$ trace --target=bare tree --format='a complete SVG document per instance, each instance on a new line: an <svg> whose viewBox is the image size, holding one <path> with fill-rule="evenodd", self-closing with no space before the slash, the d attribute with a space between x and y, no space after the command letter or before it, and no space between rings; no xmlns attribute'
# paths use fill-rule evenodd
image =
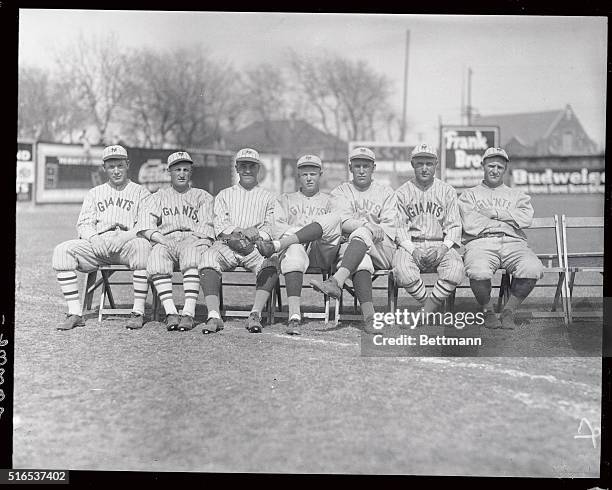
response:
<svg viewBox="0 0 612 490"><path fill-rule="evenodd" d="M80 102L80 107L97 129L99 134L97 144L103 144L107 138L107 131L125 94L126 60L118 45L117 38L113 32L105 37L92 37L87 39L81 34L77 43L63 51L56 59L61 78L67 82L67 86L72 90Z"/></svg>
<svg viewBox="0 0 612 490"><path fill-rule="evenodd" d="M267 63L263 63L246 71L244 79L242 83L248 116L251 120L270 121L277 119L285 119L288 112L291 112L287 98L288 89L287 82L281 68Z"/></svg>
<svg viewBox="0 0 612 490"><path fill-rule="evenodd" d="M71 98L72 93L67 86L66 81L59 79L43 69L23 65L19 70L18 81L18 137L54 141L71 140L73 132L83 126L85 119L82 112L77 107L76 101Z"/></svg>
<svg viewBox="0 0 612 490"><path fill-rule="evenodd" d="M144 49L130 54L128 64L131 68L126 87L126 101L123 105L121 121L140 144L147 146L160 146L164 144L173 144L184 147L213 145L220 140L223 130L237 121L243 109L242 99L239 94L239 82L237 74L231 66L214 61L200 48L192 47L160 52Z"/></svg>
<svg viewBox="0 0 612 490"><path fill-rule="evenodd" d="M383 74L378 74L363 60L351 60L334 54L325 54L318 57L310 57L300 56L295 53L290 53L289 61L296 89L307 101L312 109L309 117L325 131L347 140L374 139L379 131L388 127L390 109L388 100L392 92L392 82Z"/></svg>

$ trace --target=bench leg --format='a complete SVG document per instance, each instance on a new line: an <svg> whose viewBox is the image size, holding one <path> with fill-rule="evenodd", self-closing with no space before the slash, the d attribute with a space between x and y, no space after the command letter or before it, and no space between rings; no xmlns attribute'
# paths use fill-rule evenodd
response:
<svg viewBox="0 0 612 490"><path fill-rule="evenodd" d="M88 311L91 310L93 301L93 295L94 295L97 276L97 270L88 273L86 283L85 289L84 304L84 311Z"/></svg>
<svg viewBox="0 0 612 490"><path fill-rule="evenodd" d="M106 294L108 297L109 302L112 309L116 308L110 285L109 279L110 277L113 273L113 271L102 271L102 276L104 284L104 289L106 290Z"/></svg>
<svg viewBox="0 0 612 490"><path fill-rule="evenodd" d="M553 305L551 311L554 312L556 311L559 301L561 297L562 289L564 278L565 273L559 273L559 277L555 293Z"/></svg>

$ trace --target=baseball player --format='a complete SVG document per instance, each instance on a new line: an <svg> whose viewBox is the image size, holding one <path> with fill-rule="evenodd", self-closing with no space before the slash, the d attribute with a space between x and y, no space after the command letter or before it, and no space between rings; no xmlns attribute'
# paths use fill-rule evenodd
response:
<svg viewBox="0 0 612 490"><path fill-rule="evenodd" d="M279 253L281 271L285 278L289 309L289 320L286 332L290 335L300 335L299 327L301 319L300 302L304 274L310 265L328 271L337 255L341 237L340 220L338 216L331 214L331 203L329 194L320 192L319 183L322 173L322 163L319 157L312 155L305 155L297 160L297 171L301 189L297 192L281 194L275 213L274 235L281 240L257 241L257 248L264 257L270 257L275 253Z"/></svg>
<svg viewBox="0 0 612 490"><path fill-rule="evenodd" d="M470 286L477 300L485 313L485 325L489 328L515 328L514 312L532 290L543 273L543 265L534 252L529 249L525 233L522 229L530 226L534 212L529 196L519 190L510 188L503 183L503 177L508 168L509 158L505 150L501 148L488 148L483 155L482 164L484 171L484 178L481 184L464 191L459 198L459 208L463 224L463 237L466 251L464 257L465 271L470 280ZM491 292L491 278L498 268L505 268L512 276L511 296L498 319L489 307Z"/></svg>
<svg viewBox="0 0 612 490"><path fill-rule="evenodd" d="M256 273L256 290L252 309L246 323L246 329L252 333L262 332L261 313L278 278L278 257L264 258L255 247L254 242L262 239L271 240L276 198L269 192L259 186L257 178L261 164L258 152L249 148L243 148L236 154L235 167L239 177L239 183L220 192L214 200L214 228L217 240L212 246L202 254L199 267L201 284L208 310L208 318L201 333L207 334L216 332L223 329L223 322L220 317L219 294L222 272L232 270L238 266L242 266Z"/></svg>
<svg viewBox="0 0 612 490"><path fill-rule="evenodd" d="M142 186L130 181L128 177L129 162L126 149L119 145L107 146L103 151L102 162L108 181L89 190L83 203L77 224L78 239L64 242L55 247L53 255L52 264L68 307L67 319L57 328L62 331L85 325L79 300L78 285L76 271L87 272L93 271L102 265L121 264L129 266L133 272L134 302L132 313L125 326L130 329L142 328L145 303L148 290L146 267L151 245L145 238L137 237L136 225L145 199L151 194Z"/></svg>
<svg viewBox="0 0 612 490"><path fill-rule="evenodd" d="M145 206L146 218L141 220L138 227L141 233L154 244L147 263L147 273L152 280L166 313L166 324L169 331L177 330L186 331L193 329L196 304L199 292L199 279L198 268L201 254L214 242L213 215L213 196L204 190L191 187L190 180L192 173L193 161L187 152L181 151L170 154L167 160L168 171L171 179L171 186L158 191L148 199ZM173 299L172 275L175 265L182 271L185 303L180 317Z"/></svg>
<svg viewBox="0 0 612 490"><path fill-rule="evenodd" d="M342 232L348 242L342 244L339 251L341 261L338 269L332 277L325 281L312 280L311 284L316 290L336 298L340 298L345 281L351 277L362 310L366 333L378 332L372 326L374 314L372 295L372 275L375 269L391 269L395 249L396 229L398 222L397 203L394 191L388 186L373 181L373 174L375 170L375 155L369 148L359 147L350 152L349 159L349 168L353 177L352 181L341 184L331 192L332 211L340 216Z"/></svg>
<svg viewBox="0 0 612 490"><path fill-rule="evenodd" d="M415 172L415 177L406 182L396 190L400 223L397 233L397 242L399 246L394 258L393 272L397 282L422 305L425 312L435 312L464 278L464 269L462 260L456 249L461 244L461 221L457 201L457 194L453 187L434 177L439 157L429 144L419 144L414 149L411 156L411 163ZM438 278L429 296L420 276L422 272L438 272Z"/></svg>

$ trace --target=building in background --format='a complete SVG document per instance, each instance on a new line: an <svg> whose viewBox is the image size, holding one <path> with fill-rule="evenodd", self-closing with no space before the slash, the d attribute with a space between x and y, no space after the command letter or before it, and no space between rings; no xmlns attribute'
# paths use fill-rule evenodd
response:
<svg viewBox="0 0 612 490"><path fill-rule="evenodd" d="M556 156L579 155L592 155L600 153L595 142L589 137L569 104L563 109L550 111L482 116L474 116L472 124L497 126L500 128L501 146L505 148L510 156Z"/></svg>
<svg viewBox="0 0 612 490"><path fill-rule="evenodd" d="M295 168L297 159L305 154L314 154L320 157L323 162L325 178L321 182L323 190L328 191L347 179L347 143L338 137L324 132L303 120L291 118L282 120L266 121L257 121L235 132L226 134L224 138L225 148L235 151L245 147L252 147L262 154L279 155L281 168L280 173L282 180L276 192L292 192L297 190L297 175Z"/></svg>

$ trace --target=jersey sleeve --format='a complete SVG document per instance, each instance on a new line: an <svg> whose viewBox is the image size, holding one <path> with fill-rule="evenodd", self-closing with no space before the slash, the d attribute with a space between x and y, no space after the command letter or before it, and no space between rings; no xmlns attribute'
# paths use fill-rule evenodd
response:
<svg viewBox="0 0 612 490"><path fill-rule="evenodd" d="M398 222L398 217L397 198L395 192L391 189L387 189L388 194L383 203L381 210L379 223L389 238L393 241L395 241L397 232Z"/></svg>
<svg viewBox="0 0 612 490"><path fill-rule="evenodd" d="M355 219L352 207L352 202L343 190L341 186L339 186L331 192L332 211L338 215L341 220L342 233L351 233L358 228L365 225L368 221L366 217Z"/></svg>
<svg viewBox="0 0 612 490"><path fill-rule="evenodd" d="M396 243L411 254L413 252L415 247L412 241L410 229L412 225L412 221L408 217L408 213L406 209L406 197L400 188L395 192L396 196L396 200L398 216L398 224L396 232Z"/></svg>
<svg viewBox="0 0 612 490"><path fill-rule="evenodd" d="M274 221L274 228L273 233L275 239L280 239L283 235L290 227L288 221L287 211L288 207L288 198L286 194L283 194L279 199L275 200Z"/></svg>
<svg viewBox="0 0 612 490"><path fill-rule="evenodd" d="M498 211L499 220L507 223L517 229L527 228L531 225L534 214L534 210L532 205L530 196L521 192L517 197L515 204L508 210L502 210Z"/></svg>
<svg viewBox="0 0 612 490"><path fill-rule="evenodd" d="M458 200L458 205L462 223L463 229L467 234L476 236L483 232L486 229L495 228L499 228L499 222L496 223L495 220L489 218L480 213L476 203L476 197L473 191L467 190L463 192Z"/></svg>
<svg viewBox="0 0 612 490"><path fill-rule="evenodd" d="M237 226L230 221L230 213L228 204L226 200L226 193L222 192L214 198L213 213L213 223L215 235L218 236L221 234L230 234Z"/></svg>
<svg viewBox="0 0 612 490"><path fill-rule="evenodd" d="M87 194L84 200L77 222L77 231L78 237L85 240L89 240L93 236L97 234L97 230L96 226L97 222L97 211L95 205L94 192L92 188Z"/></svg>
<svg viewBox="0 0 612 490"><path fill-rule="evenodd" d="M268 199L265 211L265 215L263 223L258 227L260 234L264 240L271 240L273 237L273 233L275 212L277 199L271 194Z"/></svg>
<svg viewBox="0 0 612 490"><path fill-rule="evenodd" d="M442 221L442 229L444 237L444 243L449 249L453 247L453 245L460 245L462 228L460 212L459 211L457 194L454 188L447 188L445 199L447 203L447 208Z"/></svg>
<svg viewBox="0 0 612 490"><path fill-rule="evenodd" d="M140 204L138 218L136 226L136 232L141 234L146 238L150 240L151 236L161 223L161 209L160 196L159 191L154 194L149 194Z"/></svg>
<svg viewBox="0 0 612 490"><path fill-rule="evenodd" d="M214 199L211 195L207 193L200 204L198 210L198 215L200 219L196 226L193 234L199 238L208 239L212 242L215 238L214 217L213 207L214 203Z"/></svg>

